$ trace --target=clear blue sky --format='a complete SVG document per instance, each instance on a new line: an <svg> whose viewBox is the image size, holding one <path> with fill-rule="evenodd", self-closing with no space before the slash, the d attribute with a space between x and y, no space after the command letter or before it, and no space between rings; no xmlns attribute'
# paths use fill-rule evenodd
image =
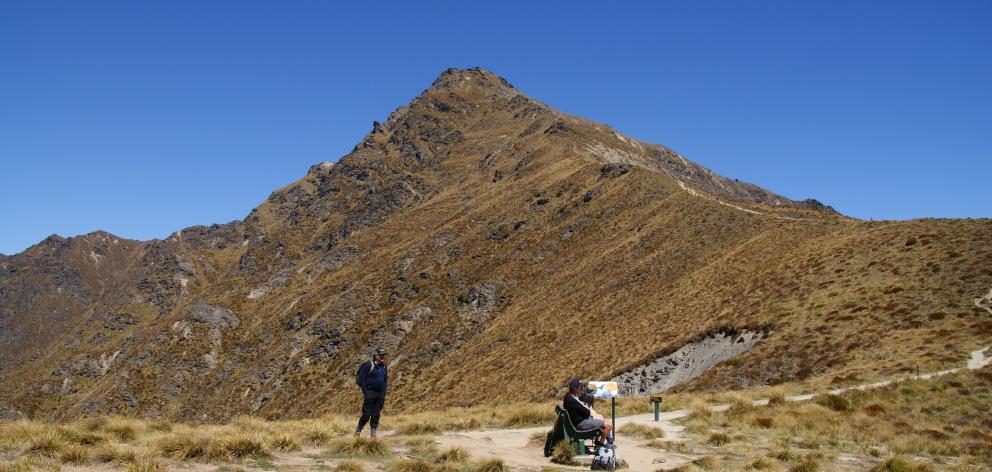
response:
<svg viewBox="0 0 992 472"><path fill-rule="evenodd" d="M163 238L182 227L241 219L275 189L303 176L310 164L339 158L392 109L409 101L447 67L482 66L502 75L523 91L564 111L604 122L629 135L668 146L726 176L752 182L793 198L815 197L855 218L992 217L992 1L658 2L488 2L355 2L350 7L327 1L1 1L0 10L0 252L14 254L52 233L68 236L103 229L131 239Z"/></svg>

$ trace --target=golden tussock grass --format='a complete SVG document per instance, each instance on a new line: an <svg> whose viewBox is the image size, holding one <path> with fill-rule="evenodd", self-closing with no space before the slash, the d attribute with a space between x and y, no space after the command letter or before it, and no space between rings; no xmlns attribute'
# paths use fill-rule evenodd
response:
<svg viewBox="0 0 992 472"><path fill-rule="evenodd" d="M398 459L388 463L385 469L389 472L432 472L436 469L433 464L419 459Z"/></svg>
<svg viewBox="0 0 992 472"><path fill-rule="evenodd" d="M201 461L206 462L225 459L227 455L218 441L213 438L190 434L174 434L159 440L157 445L160 452L164 457L179 461Z"/></svg>
<svg viewBox="0 0 992 472"><path fill-rule="evenodd" d="M124 468L125 472L164 472L168 470L166 463L158 459L143 459L127 463Z"/></svg>
<svg viewBox="0 0 992 472"><path fill-rule="evenodd" d="M227 456L237 459L246 458L269 457L271 454L268 446L261 435L254 434L238 434L221 439L222 447Z"/></svg>
<svg viewBox="0 0 992 472"><path fill-rule="evenodd" d="M575 452L572 446L566 441L560 441L555 444L552 450L551 462L563 465L573 465L575 462Z"/></svg>
<svg viewBox="0 0 992 472"><path fill-rule="evenodd" d="M23 457L12 462L0 463L0 472L57 472L61 470L61 466L59 462L51 459Z"/></svg>
<svg viewBox="0 0 992 472"><path fill-rule="evenodd" d="M309 430L303 433L302 439L305 444L316 446L327 446L337 435L326 429L322 428L318 428Z"/></svg>
<svg viewBox="0 0 992 472"><path fill-rule="evenodd" d="M297 451L301 449L301 445L295 437L286 433L276 433L268 438L268 444L270 448L279 451L286 452Z"/></svg>
<svg viewBox="0 0 992 472"><path fill-rule="evenodd" d="M217 437L194 433L172 433L171 435L158 440L158 448L162 456L181 461L192 461L209 462L249 458L269 457L271 454L268 446L261 435L255 435L243 433L235 433L230 435Z"/></svg>
<svg viewBox="0 0 992 472"><path fill-rule="evenodd" d="M628 423L618 428L617 433L620 434L637 437L642 439L651 440L665 437L664 431L660 428L645 425L637 423Z"/></svg>
<svg viewBox="0 0 992 472"><path fill-rule="evenodd" d="M362 463L356 461L346 460L337 463L332 470L335 472L365 472L366 468Z"/></svg>
<svg viewBox="0 0 992 472"><path fill-rule="evenodd" d="M66 441L58 431L53 429L50 429L41 433L31 437L29 444L25 452L29 454L34 454L49 457L57 457L67 445Z"/></svg>
<svg viewBox="0 0 992 472"><path fill-rule="evenodd" d="M142 428L142 422L134 419L122 417L109 417L106 421L99 429L104 431L115 437L122 442L126 442L133 441L138 435Z"/></svg>
<svg viewBox="0 0 992 472"><path fill-rule="evenodd" d="M707 440L707 443L714 446L723 446L731 442L730 436L724 433L712 433Z"/></svg>
<svg viewBox="0 0 992 472"><path fill-rule="evenodd" d="M477 463L473 464L470 470L472 472L509 472L509 468L501 459L490 459L488 460L484 460Z"/></svg>
<svg viewBox="0 0 992 472"><path fill-rule="evenodd" d="M371 438L359 436L347 439L340 439L331 443L331 449L336 453L359 457L385 457L393 454L392 448L386 441L376 438Z"/></svg>
<svg viewBox="0 0 992 472"><path fill-rule="evenodd" d="M926 464L921 464L902 457L897 456L888 459L879 464L871 469L871 472L931 472L935 470L934 468Z"/></svg>
<svg viewBox="0 0 992 472"><path fill-rule="evenodd" d="M442 431L439 425L415 422L401 423L394 429L396 433L407 435L428 434L433 435L440 434Z"/></svg>
<svg viewBox="0 0 992 472"><path fill-rule="evenodd" d="M409 448L408 453L421 458L425 458L434 457L437 452L437 443L432 437L422 436L414 436L403 440L402 444L408 448Z"/></svg>
<svg viewBox="0 0 992 472"><path fill-rule="evenodd" d="M437 454L435 460L437 463L460 464L467 463L471 457L467 450L459 447L454 447L443 450Z"/></svg>
<svg viewBox="0 0 992 472"><path fill-rule="evenodd" d="M98 462L108 463L112 462L123 463L131 462L135 460L138 454L134 448L110 444L105 444L95 449L92 458Z"/></svg>
<svg viewBox="0 0 992 472"><path fill-rule="evenodd" d="M88 449L83 446L75 444L65 446L59 453L58 456L60 461L67 464L79 465L84 464L90 460L90 453Z"/></svg>

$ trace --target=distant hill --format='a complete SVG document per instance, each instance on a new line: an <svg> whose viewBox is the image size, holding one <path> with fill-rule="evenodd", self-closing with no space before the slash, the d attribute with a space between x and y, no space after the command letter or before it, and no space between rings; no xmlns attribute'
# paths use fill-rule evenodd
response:
<svg viewBox="0 0 992 472"><path fill-rule="evenodd" d="M794 201L754 185L722 177L663 146L644 143L598 123L561 113L527 96L493 73L479 69L447 69L428 89L380 123L339 162L314 165L303 178L275 192L242 221L181 229L166 240L132 241L101 232L70 238L52 236L19 254L0 258L0 406L40 418L66 418L99 413L116 413L190 421L218 421L249 413L272 418L300 417L355 408L354 372L375 344L391 351L391 396L386 409L411 409L550 398L574 375L607 379L716 332L761 331L754 346L677 388L708 389L799 381L818 383L854 381L909 370L919 358L925 370L960 364L967 352L992 338L991 314L974 302L992 287L992 220L937 219L868 223L843 216L816 200Z"/></svg>

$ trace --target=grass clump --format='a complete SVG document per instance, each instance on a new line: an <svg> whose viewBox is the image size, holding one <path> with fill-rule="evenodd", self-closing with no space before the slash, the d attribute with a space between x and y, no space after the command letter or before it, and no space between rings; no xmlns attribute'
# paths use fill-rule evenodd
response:
<svg viewBox="0 0 992 472"><path fill-rule="evenodd" d="M928 472L932 470L930 467L924 464L919 464L902 457L897 456L889 459L879 464L871 469L871 472Z"/></svg>
<svg viewBox="0 0 992 472"><path fill-rule="evenodd" d="M308 430L303 436L303 440L305 444L317 446L326 446L330 444L335 436L329 431L322 428Z"/></svg>
<svg viewBox="0 0 992 472"><path fill-rule="evenodd" d="M772 460L765 457L757 457L749 464L743 469L747 471L772 470L776 468L776 463Z"/></svg>
<svg viewBox="0 0 992 472"><path fill-rule="evenodd" d="M467 463L470 459L470 454L465 449L457 447L446 449L437 454L435 461L438 463L449 464L460 464Z"/></svg>
<svg viewBox="0 0 992 472"><path fill-rule="evenodd" d="M781 393L777 393L772 395L768 397L768 406L784 405L786 402L786 397Z"/></svg>
<svg viewBox="0 0 992 472"><path fill-rule="evenodd" d="M691 463L705 470L709 470L714 469L719 466L719 461L716 457L712 456L706 456L693 460Z"/></svg>
<svg viewBox="0 0 992 472"><path fill-rule="evenodd" d="M168 470L168 468L164 462L156 459L142 459L144 460L133 461L126 464L124 468L125 472L164 472Z"/></svg>
<svg viewBox="0 0 992 472"><path fill-rule="evenodd" d="M233 436L223 439L222 446L225 456L236 458L247 458L270 457L271 454L266 444L260 437L254 435L238 434Z"/></svg>
<svg viewBox="0 0 992 472"><path fill-rule="evenodd" d="M29 454L45 456L46 457L57 457L66 446L66 443L62 436L55 430L48 430L32 438L25 452Z"/></svg>
<svg viewBox="0 0 992 472"><path fill-rule="evenodd" d="M410 454L420 457L432 457L436 455L437 451L437 445L435 440L429 437L419 436L420 437L415 436L405 440L404 443L409 449Z"/></svg>
<svg viewBox="0 0 992 472"><path fill-rule="evenodd" d="M632 436L648 440L656 439L665 437L664 431L660 428L648 426L636 423L629 423L619 428L618 433Z"/></svg>
<svg viewBox="0 0 992 472"><path fill-rule="evenodd" d="M95 451L93 457L96 461L104 463L116 462L119 463L126 463L134 461L136 458L137 454L135 450L131 448L124 448L108 444L102 446Z"/></svg>
<svg viewBox="0 0 992 472"><path fill-rule="evenodd" d="M332 470L335 472L365 472L365 466L359 462L355 461L346 460L338 463L336 465Z"/></svg>
<svg viewBox="0 0 992 472"><path fill-rule="evenodd" d="M291 435L284 433L278 433L269 438L269 446L273 449L284 452L297 451L301 449L301 446L297 440Z"/></svg>
<svg viewBox="0 0 992 472"><path fill-rule="evenodd" d="M86 430L80 431L64 426L60 426L56 428L57 435L59 435L67 442L80 445L95 445L103 442L107 439L101 434Z"/></svg>
<svg viewBox="0 0 992 472"><path fill-rule="evenodd" d="M112 417L107 420L101 429L115 437L122 442L129 442L135 440L138 434L138 425L136 421L131 419L120 417Z"/></svg>
<svg viewBox="0 0 992 472"><path fill-rule="evenodd" d="M795 465L788 469L789 472L817 472L821 470L821 465L816 459L811 457L807 457L800 463Z"/></svg>
<svg viewBox="0 0 992 472"><path fill-rule="evenodd" d="M390 462L386 467L387 472L431 472L435 469L431 463L418 459L401 459Z"/></svg>
<svg viewBox="0 0 992 472"><path fill-rule="evenodd" d="M833 394L823 394L814 396L814 402L824 407L837 412L849 411L851 408L851 404L849 400L842 396Z"/></svg>
<svg viewBox="0 0 992 472"><path fill-rule="evenodd" d="M51 459L40 459L36 457L22 457L13 462L5 463L0 462L0 472L58 472L62 469L59 461Z"/></svg>
<svg viewBox="0 0 992 472"><path fill-rule="evenodd" d="M774 422L773 418L769 417L756 417L753 423L757 426L764 428L770 428L774 426Z"/></svg>
<svg viewBox="0 0 992 472"><path fill-rule="evenodd" d="M501 459L489 459L477 463L471 468L471 472L509 472L509 468Z"/></svg>
<svg viewBox="0 0 992 472"><path fill-rule="evenodd" d="M173 428L172 423L164 420L157 420L151 422L147 424L147 428L151 431L160 432L171 432Z"/></svg>
<svg viewBox="0 0 992 472"><path fill-rule="evenodd" d="M161 454L165 457L179 461L209 461L221 459L225 459L227 455L221 445L215 439L189 434L167 436L158 442L158 448Z"/></svg>
<svg viewBox="0 0 992 472"><path fill-rule="evenodd" d="M332 444L332 450L337 453L361 457L384 457L392 454L392 448L385 442L376 438L370 438L358 436L351 439L340 440Z"/></svg>
<svg viewBox="0 0 992 472"><path fill-rule="evenodd" d="M728 444L731 440L728 434L722 433L714 433L709 436L707 443L717 447L722 446Z"/></svg>
<svg viewBox="0 0 992 472"><path fill-rule="evenodd" d="M80 445L72 444L73 445L68 445L61 450L59 454L59 459L62 463L78 465L88 463L90 454L88 450L84 447Z"/></svg>
<svg viewBox="0 0 992 472"><path fill-rule="evenodd" d="M563 465L573 465L575 462L575 452L571 445L566 441L558 441L552 450L551 462Z"/></svg>
<svg viewBox="0 0 992 472"><path fill-rule="evenodd" d="M405 435L436 435L442 432L438 425L428 423L413 422L402 424L395 429L397 433Z"/></svg>

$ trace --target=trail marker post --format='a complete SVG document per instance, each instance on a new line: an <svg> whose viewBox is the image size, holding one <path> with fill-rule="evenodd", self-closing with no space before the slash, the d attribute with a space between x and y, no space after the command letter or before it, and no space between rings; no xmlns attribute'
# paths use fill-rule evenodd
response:
<svg viewBox="0 0 992 472"><path fill-rule="evenodd" d="M662 394L654 394L649 397L654 406L654 419L656 422L660 421L660 407L662 400Z"/></svg>

